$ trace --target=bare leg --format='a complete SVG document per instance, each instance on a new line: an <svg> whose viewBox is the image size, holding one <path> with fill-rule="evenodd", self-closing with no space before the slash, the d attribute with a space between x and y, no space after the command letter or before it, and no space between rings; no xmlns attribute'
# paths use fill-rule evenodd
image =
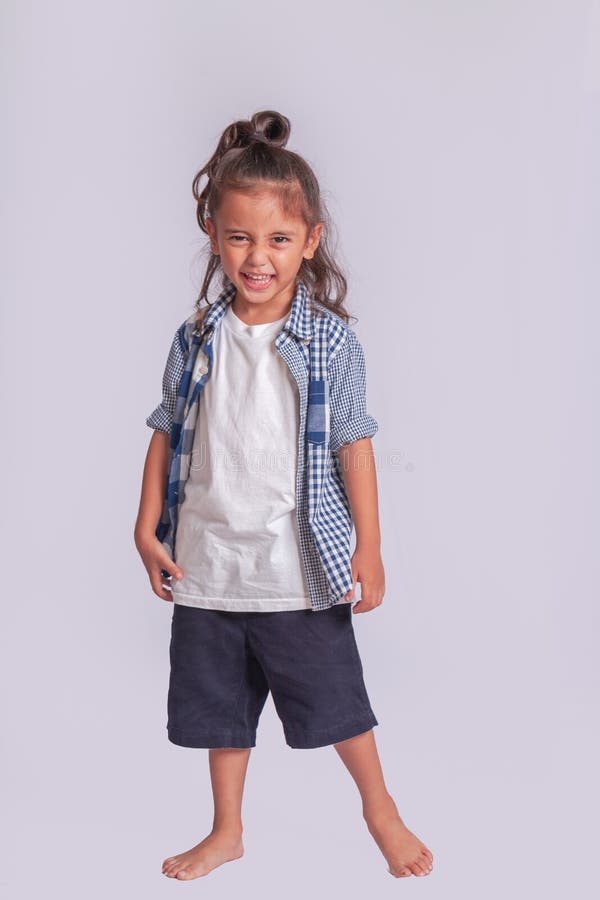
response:
<svg viewBox="0 0 600 900"><path fill-rule="evenodd" d="M429 874L432 868L433 856L430 850L408 829L399 815L395 802L386 788L373 730L364 733L333 745L356 783L362 799L363 815L370 832L388 863L388 871L396 877Z"/></svg>
<svg viewBox="0 0 600 900"><path fill-rule="evenodd" d="M243 854L242 834L243 830L241 812L243 791L251 748L222 748L209 750L209 764L214 805L213 827L210 833L198 844L186 852L165 859L161 868L164 875L182 880L190 880L209 873L213 869L225 862L240 858Z"/></svg>

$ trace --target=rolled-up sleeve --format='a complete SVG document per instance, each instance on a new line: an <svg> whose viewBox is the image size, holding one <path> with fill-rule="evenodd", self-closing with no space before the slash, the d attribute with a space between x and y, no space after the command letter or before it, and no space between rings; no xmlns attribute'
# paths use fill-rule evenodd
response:
<svg viewBox="0 0 600 900"><path fill-rule="evenodd" d="M179 385L184 372L186 358L182 326L175 333L168 355L162 379L162 400L146 419L146 424L151 428L169 433L171 429Z"/></svg>
<svg viewBox="0 0 600 900"><path fill-rule="evenodd" d="M378 423L374 417L367 412L366 379L366 367L363 349L354 331L348 327L346 340L330 361L328 372L330 409L330 448L333 453L344 445L366 437L371 437L378 431Z"/></svg>

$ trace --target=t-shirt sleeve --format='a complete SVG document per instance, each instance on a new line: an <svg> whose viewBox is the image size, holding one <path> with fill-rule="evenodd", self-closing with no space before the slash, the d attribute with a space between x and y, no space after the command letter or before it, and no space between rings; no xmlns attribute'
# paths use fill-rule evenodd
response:
<svg viewBox="0 0 600 900"><path fill-rule="evenodd" d="M378 423L374 417L367 412L366 379L366 368L363 348L354 331L348 327L346 340L330 361L328 373L330 405L330 449L334 452L344 445L366 437L371 437L378 431Z"/></svg>
<svg viewBox="0 0 600 900"><path fill-rule="evenodd" d="M184 372L186 358L184 350L182 330L180 326L175 333L167 358L162 380L162 400L146 419L146 424L151 428L169 433L171 429L179 385Z"/></svg>

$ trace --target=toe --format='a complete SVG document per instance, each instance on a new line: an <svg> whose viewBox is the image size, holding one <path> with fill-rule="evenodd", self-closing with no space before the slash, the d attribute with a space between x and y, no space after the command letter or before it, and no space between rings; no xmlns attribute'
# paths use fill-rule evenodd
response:
<svg viewBox="0 0 600 900"><path fill-rule="evenodd" d="M420 864L424 866L424 867L428 872L432 867L432 855L425 852L423 850L419 859Z"/></svg>
<svg viewBox="0 0 600 900"><path fill-rule="evenodd" d="M164 873L170 876L173 876L174 874L179 868L181 864L178 860L174 860L172 863L167 866Z"/></svg>
<svg viewBox="0 0 600 900"><path fill-rule="evenodd" d="M429 849L425 847L423 847L421 851L422 855L425 856L428 861L429 865L433 863L433 855Z"/></svg>
<svg viewBox="0 0 600 900"><path fill-rule="evenodd" d="M194 877L194 873L192 872L190 868L186 867L181 869L177 873L176 878L182 880L186 880Z"/></svg>
<svg viewBox="0 0 600 900"><path fill-rule="evenodd" d="M388 866L388 871L395 877L407 877L412 875L412 873L408 867L404 866L399 866L394 871Z"/></svg>

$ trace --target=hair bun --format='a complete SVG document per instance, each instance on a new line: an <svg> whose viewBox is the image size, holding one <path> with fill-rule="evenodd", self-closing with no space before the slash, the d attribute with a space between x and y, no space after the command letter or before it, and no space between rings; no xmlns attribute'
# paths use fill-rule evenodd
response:
<svg viewBox="0 0 600 900"><path fill-rule="evenodd" d="M263 132L257 131L253 131L248 137L249 142L255 142L257 141L267 143L271 143L268 137Z"/></svg>
<svg viewBox="0 0 600 900"><path fill-rule="evenodd" d="M248 142L260 142L279 147L285 147L289 138L291 127L289 119L276 111L270 110L265 110L254 114L249 121L250 130L248 134Z"/></svg>

